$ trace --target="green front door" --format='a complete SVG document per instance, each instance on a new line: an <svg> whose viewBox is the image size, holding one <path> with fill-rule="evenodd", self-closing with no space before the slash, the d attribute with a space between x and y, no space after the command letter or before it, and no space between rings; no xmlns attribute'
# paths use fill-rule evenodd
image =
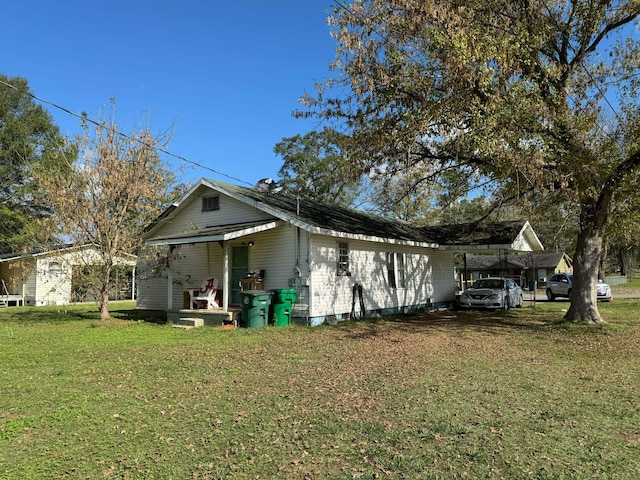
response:
<svg viewBox="0 0 640 480"><path fill-rule="evenodd" d="M240 284L241 280L244 279L249 267L249 248L246 246L232 246L231 271L231 304L241 304L240 291L241 291Z"/></svg>

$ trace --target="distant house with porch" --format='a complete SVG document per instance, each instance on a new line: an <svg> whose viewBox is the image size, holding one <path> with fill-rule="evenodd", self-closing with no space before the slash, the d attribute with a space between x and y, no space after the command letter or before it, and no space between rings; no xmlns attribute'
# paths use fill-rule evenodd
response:
<svg viewBox="0 0 640 480"><path fill-rule="evenodd" d="M483 255L471 254L466 254L466 263L459 265L459 270L463 271L466 265L467 278L469 282L489 276L503 276L511 278L524 288L530 288L535 281L539 285L544 285L549 277L555 273L564 272L573 273L573 261L565 252L548 252L532 251L527 253L519 253L487 254Z"/></svg>
<svg viewBox="0 0 640 480"><path fill-rule="evenodd" d="M274 289L291 288L296 290L296 300L293 310L293 321L310 325L347 319L354 315L373 315L452 305L455 298L454 253L464 251L540 251L543 247L528 222L506 222L481 226L467 224L421 228L403 222L380 218L361 211L333 206L273 191L266 185L249 188L202 179L148 227L145 236L146 248L139 254L138 273L138 309L173 311L190 308L188 291L200 286L203 279L214 277L218 279L220 311L229 312L240 303L242 288Z"/></svg>
<svg viewBox="0 0 640 480"><path fill-rule="evenodd" d="M72 287L74 276L74 267L90 264L99 259L95 246L91 245L74 246L63 245L58 248L44 251L34 251L27 253L13 253L0 255L0 306L17 305L43 306L48 305L61 305L70 303L77 300L73 295ZM135 269L137 258L133 255L120 255L116 261L118 265L128 265ZM136 288L132 284L129 290L133 292Z"/></svg>

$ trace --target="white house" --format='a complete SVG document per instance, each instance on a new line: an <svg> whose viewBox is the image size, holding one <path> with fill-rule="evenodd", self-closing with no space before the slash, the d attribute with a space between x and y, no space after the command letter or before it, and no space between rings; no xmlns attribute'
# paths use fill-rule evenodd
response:
<svg viewBox="0 0 640 480"><path fill-rule="evenodd" d="M138 259L138 308L148 310L177 310L188 307L188 289L198 287L206 277L217 277L222 290L220 306L225 313L231 305L240 304L240 292L248 271L263 279L249 287L262 289L295 288L298 297L293 309L294 321L311 325L342 320L362 313L360 296L367 315L451 305L455 298L454 253L458 251L542 250L542 246L528 222L509 222L480 227L469 225L421 228L402 222L380 218L360 211L332 206L271 191L267 188L248 188L202 179L148 227L145 237L147 246Z"/></svg>
<svg viewBox="0 0 640 480"><path fill-rule="evenodd" d="M74 266L90 264L98 260L98 255L93 245L84 245L80 246L65 246L56 249L19 254L6 254L0 256L0 305L5 306L10 304L38 306L66 304L72 302L72 282ZM127 265L135 267L138 258L132 255L120 255L115 262L119 265Z"/></svg>

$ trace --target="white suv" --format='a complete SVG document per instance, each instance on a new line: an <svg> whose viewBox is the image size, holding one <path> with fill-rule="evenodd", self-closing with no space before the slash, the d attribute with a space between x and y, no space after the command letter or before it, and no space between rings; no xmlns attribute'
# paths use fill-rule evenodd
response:
<svg viewBox="0 0 640 480"><path fill-rule="evenodd" d="M550 277L547 283L546 295L549 301L554 301L556 297L565 297L569 298L572 290L572 274L562 273L557 273ZM610 286L598 279L597 286L597 299L600 301L609 301L612 297Z"/></svg>

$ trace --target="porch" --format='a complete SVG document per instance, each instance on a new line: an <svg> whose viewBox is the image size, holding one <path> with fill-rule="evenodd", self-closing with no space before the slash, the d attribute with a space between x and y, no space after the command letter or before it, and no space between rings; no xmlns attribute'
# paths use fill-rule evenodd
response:
<svg viewBox="0 0 640 480"><path fill-rule="evenodd" d="M199 286L202 291L201 280L206 279L217 278L215 301L220 308L212 311L221 312L231 312L241 301L240 293L244 290L287 286L291 270L278 255L273 254L273 246L280 246L283 242L282 236L284 232L273 233L283 223L269 219L260 221L208 227L193 231L150 239L145 243L151 247L168 247L166 292L168 319L175 318L175 312L189 311L191 297L189 292ZM269 268L269 286L262 282ZM293 241L290 236L283 241ZM248 273L256 275L249 278Z"/></svg>
<svg viewBox="0 0 640 480"><path fill-rule="evenodd" d="M22 295L12 294L5 294L0 296L0 307L7 307L12 305L17 306L24 306L24 298Z"/></svg>

